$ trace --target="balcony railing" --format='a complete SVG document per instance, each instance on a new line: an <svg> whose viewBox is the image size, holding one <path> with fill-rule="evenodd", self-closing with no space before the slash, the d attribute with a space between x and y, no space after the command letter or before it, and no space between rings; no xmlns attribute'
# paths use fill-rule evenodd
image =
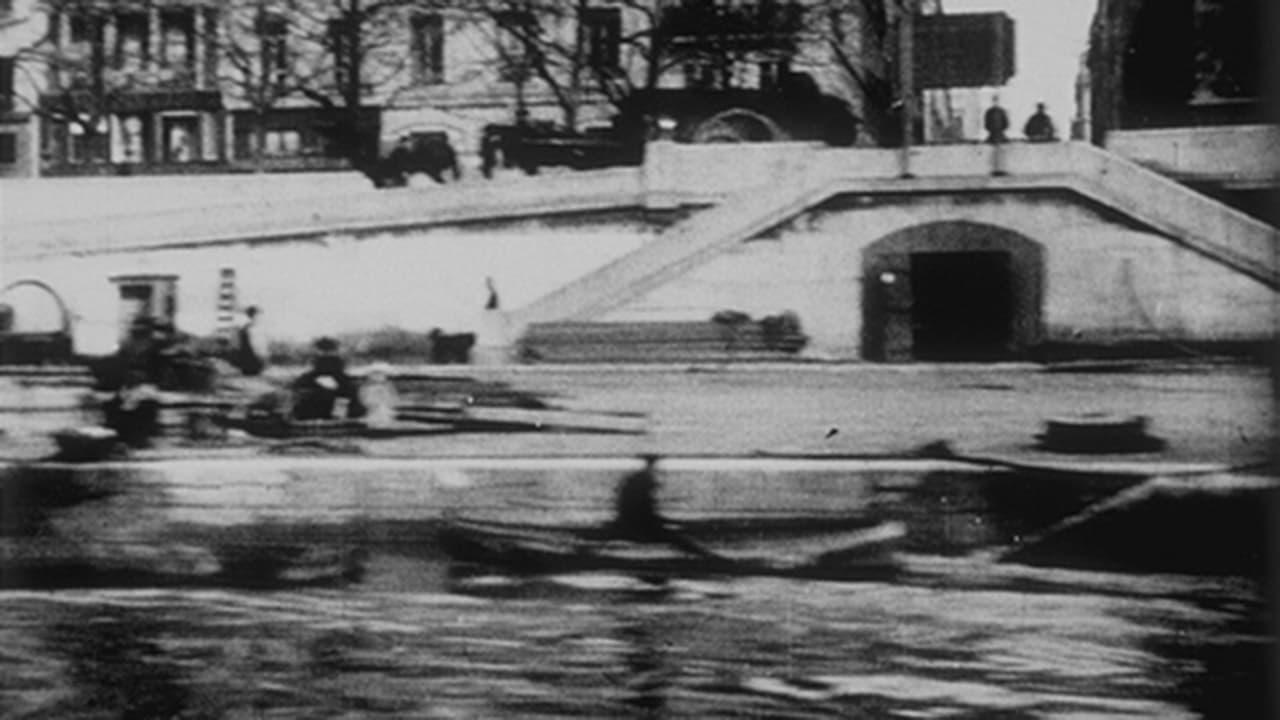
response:
<svg viewBox="0 0 1280 720"><path fill-rule="evenodd" d="M83 92L63 92L45 93L40 96L40 107L46 110L69 112L77 114L99 110L115 113L153 112L171 110L218 111L223 107L221 92L213 91L161 87L157 88L140 88L132 90L113 90L99 96Z"/></svg>
<svg viewBox="0 0 1280 720"><path fill-rule="evenodd" d="M749 2L701 0L687 0L664 10L660 30L677 45L698 47L703 46L729 50L776 50L794 48L798 35L804 30L804 7L796 1L758 0Z"/></svg>

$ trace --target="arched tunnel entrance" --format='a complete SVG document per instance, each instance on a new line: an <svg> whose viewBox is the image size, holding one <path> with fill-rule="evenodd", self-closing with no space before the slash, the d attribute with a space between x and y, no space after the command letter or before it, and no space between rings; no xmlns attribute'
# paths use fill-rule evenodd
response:
<svg viewBox="0 0 1280 720"><path fill-rule="evenodd" d="M897 231L868 246L863 254L862 356L867 360L894 362L923 361L962 362L988 362L1017 359L1038 342L1040 336L1043 275L1043 251L1039 244L1017 233L994 226L963 221L929 223Z"/></svg>

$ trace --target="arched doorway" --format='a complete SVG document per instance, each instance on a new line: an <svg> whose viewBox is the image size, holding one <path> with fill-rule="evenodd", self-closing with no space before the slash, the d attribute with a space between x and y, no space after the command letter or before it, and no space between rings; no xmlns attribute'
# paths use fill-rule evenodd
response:
<svg viewBox="0 0 1280 720"><path fill-rule="evenodd" d="M964 221L937 222L903 229L872 243L863 252L862 356L869 360L899 362L916 360L988 362L1017 359L1040 340L1043 285L1043 250L1039 244L1015 232L995 226Z"/></svg>
<svg viewBox="0 0 1280 720"><path fill-rule="evenodd" d="M692 138L693 143L760 142L776 141L787 139L786 133L772 120L757 112L741 108L736 108L719 113L700 123Z"/></svg>

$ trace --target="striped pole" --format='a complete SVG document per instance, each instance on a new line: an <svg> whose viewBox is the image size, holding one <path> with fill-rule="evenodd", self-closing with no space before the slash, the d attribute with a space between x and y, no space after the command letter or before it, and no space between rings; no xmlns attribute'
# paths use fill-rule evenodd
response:
<svg viewBox="0 0 1280 720"><path fill-rule="evenodd" d="M218 335L230 338L234 335L236 322L236 312L237 308L235 274L234 268L222 268L220 272L217 306L216 326Z"/></svg>

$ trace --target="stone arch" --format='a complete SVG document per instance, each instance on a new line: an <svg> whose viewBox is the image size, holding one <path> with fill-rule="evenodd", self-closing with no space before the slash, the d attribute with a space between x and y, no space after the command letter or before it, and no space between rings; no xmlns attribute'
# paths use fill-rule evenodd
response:
<svg viewBox="0 0 1280 720"><path fill-rule="evenodd" d="M774 121L761 113L742 108L734 108L719 113L701 122L693 134L691 142L700 143L725 142L763 142L788 139L787 133Z"/></svg>
<svg viewBox="0 0 1280 720"><path fill-rule="evenodd" d="M933 360L1010 360L1023 357L1041 341L1045 253L1040 244L1010 229L967 221L940 221L900 229L868 245L862 253L862 355L865 359L885 361Z"/></svg>
<svg viewBox="0 0 1280 720"><path fill-rule="evenodd" d="M44 281L33 278L24 278L10 283L0 290L0 305L6 306L11 323L18 309L13 306L11 293L25 288L34 288L53 301L56 315L57 328L41 328L41 331L70 333L72 324L72 314L65 301L54 288Z"/></svg>

